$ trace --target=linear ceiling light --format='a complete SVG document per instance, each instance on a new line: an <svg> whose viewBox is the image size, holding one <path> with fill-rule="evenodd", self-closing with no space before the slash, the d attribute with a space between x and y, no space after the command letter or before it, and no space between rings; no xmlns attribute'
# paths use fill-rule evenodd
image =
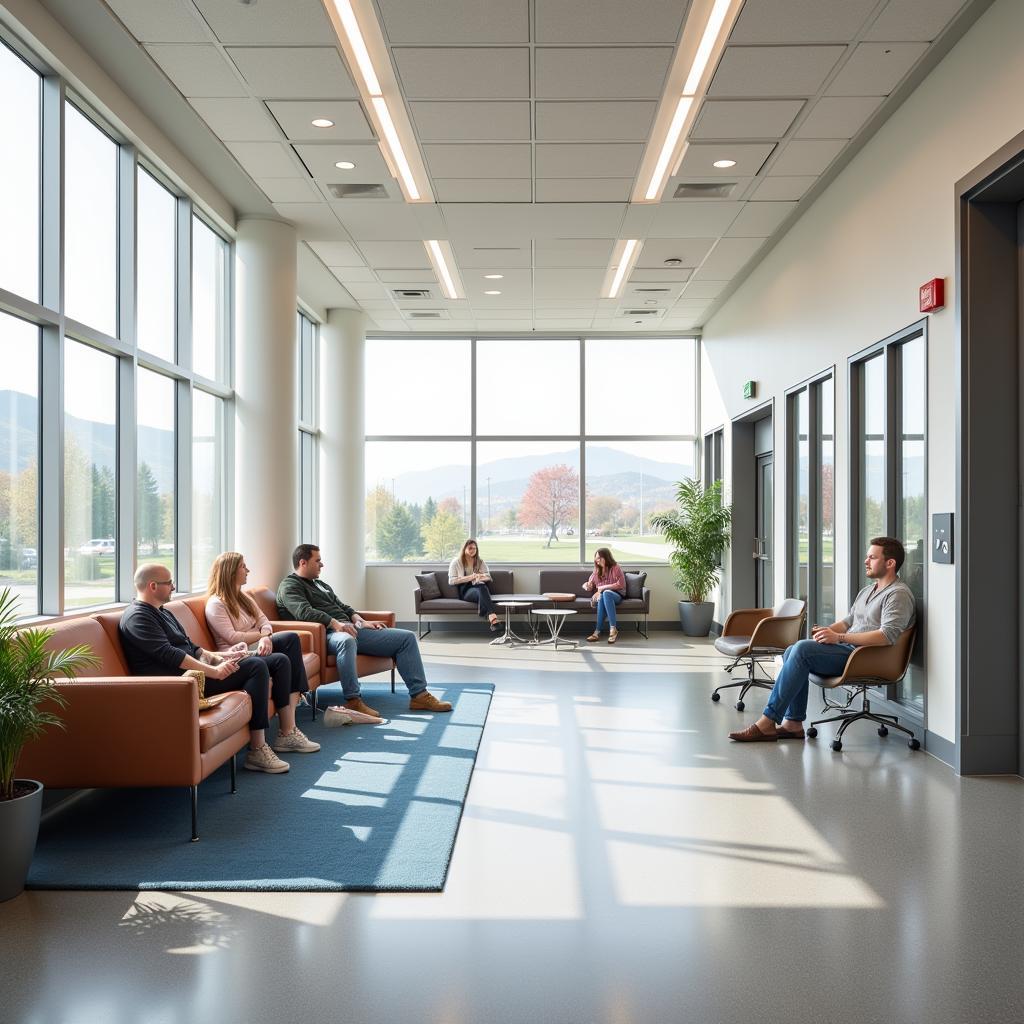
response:
<svg viewBox="0 0 1024 1024"><path fill-rule="evenodd" d="M437 240L426 240L424 243L432 265L442 283L442 287L448 299L454 300L460 298L453 273L446 258L445 248L451 256L450 244L446 242L442 243Z"/></svg>
<svg viewBox="0 0 1024 1024"><path fill-rule="evenodd" d="M614 269L610 286L606 297L612 299L617 298L628 273L639 254L641 244L638 239L630 239L625 241L618 264Z"/></svg>
<svg viewBox="0 0 1024 1024"><path fill-rule="evenodd" d="M670 161L674 152L685 121L693 103L693 96L683 96L679 100L660 153L645 194L647 200L655 199L661 192Z"/></svg>
<svg viewBox="0 0 1024 1024"><path fill-rule="evenodd" d="M381 125L384 135L410 198L416 200L420 199L420 192L403 149L386 103L383 97L376 96L371 99Z"/></svg>
<svg viewBox="0 0 1024 1024"><path fill-rule="evenodd" d="M382 91L365 42L349 0L332 0L333 4L353 50L356 61L367 88L372 96L380 96Z"/></svg>
<svg viewBox="0 0 1024 1024"><path fill-rule="evenodd" d="M710 15L688 75L685 82L683 90L684 95L694 95L697 91L723 24L732 0L716 0Z"/></svg>

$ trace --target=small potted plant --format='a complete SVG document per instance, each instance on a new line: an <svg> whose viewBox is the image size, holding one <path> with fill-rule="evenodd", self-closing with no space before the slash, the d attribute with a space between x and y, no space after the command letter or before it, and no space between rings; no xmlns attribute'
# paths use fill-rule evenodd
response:
<svg viewBox="0 0 1024 1024"><path fill-rule="evenodd" d="M81 667L97 663L86 644L59 651L48 651L45 646L55 633L51 628L17 628L16 596L8 588L0 592L0 836L0 902L13 898L23 890L34 850L40 821L43 785L37 781L14 778L15 768L23 746L49 726L63 726L53 709L67 703L52 682L58 677L73 677Z"/></svg>
<svg viewBox="0 0 1024 1024"><path fill-rule="evenodd" d="M679 603L680 620L684 633L689 636L708 636L713 618L715 604L706 600L721 576L721 554L730 541L731 507L722 504L720 480L705 488L699 479L686 479L677 483L676 509L652 517L651 522L674 548L669 560L674 570L676 587L684 596Z"/></svg>

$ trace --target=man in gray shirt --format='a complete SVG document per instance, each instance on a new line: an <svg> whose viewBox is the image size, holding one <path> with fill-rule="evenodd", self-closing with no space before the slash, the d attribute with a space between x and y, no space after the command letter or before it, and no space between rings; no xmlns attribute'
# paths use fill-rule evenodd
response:
<svg viewBox="0 0 1024 1024"><path fill-rule="evenodd" d="M872 538L865 560L865 571L868 579L874 581L859 592L847 617L827 626L813 626L811 640L802 640L788 648L783 657L783 666L777 677L763 714L754 724L741 731L730 733L730 738L740 742L775 741L779 739L803 739L810 675L833 676L841 674L850 655L856 647L892 645L915 621L915 601L911 589L896 575L905 560L904 547L898 539L887 537Z"/></svg>

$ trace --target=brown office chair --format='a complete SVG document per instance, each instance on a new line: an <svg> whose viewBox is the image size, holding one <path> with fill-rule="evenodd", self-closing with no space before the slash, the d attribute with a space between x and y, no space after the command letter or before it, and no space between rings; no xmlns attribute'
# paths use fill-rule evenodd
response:
<svg viewBox="0 0 1024 1024"><path fill-rule="evenodd" d="M735 660L724 670L730 674L741 662L747 662L747 678L716 687L710 696L713 703L720 700L720 691L727 688L742 687L735 705L737 710L745 710L744 697L752 687L771 689L775 681L761 669L766 679L755 679L756 668L763 662L772 660L801 638L803 622L807 604L802 600L789 598L783 601L775 611L769 608L735 610L727 618L722 635L715 640L715 649Z"/></svg>
<svg viewBox="0 0 1024 1024"><path fill-rule="evenodd" d="M913 649L915 629L912 625L892 645L856 648L851 654L841 676L826 677L810 674L809 681L823 688L823 698L826 709L839 711L839 714L812 722L805 734L810 738L817 737L817 725L837 720L840 724L831 746L834 751L841 751L843 733L855 721L866 719L877 723L879 736L886 737L890 726L909 735L908 747L913 750L919 749L921 744L912 731L899 723L897 716L876 713L871 710L867 691L871 687L897 683L902 680L908 669ZM848 688L846 703L833 702L827 692L841 687ZM858 695L862 700L861 710L850 710Z"/></svg>

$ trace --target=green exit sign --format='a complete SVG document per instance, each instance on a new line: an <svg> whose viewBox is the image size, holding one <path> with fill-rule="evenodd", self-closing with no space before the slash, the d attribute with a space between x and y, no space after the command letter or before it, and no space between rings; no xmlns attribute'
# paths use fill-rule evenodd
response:
<svg viewBox="0 0 1024 1024"><path fill-rule="evenodd" d="M756 397L757 386L755 381L751 380L744 383L743 388L743 395L744 399L750 399Z"/></svg>

